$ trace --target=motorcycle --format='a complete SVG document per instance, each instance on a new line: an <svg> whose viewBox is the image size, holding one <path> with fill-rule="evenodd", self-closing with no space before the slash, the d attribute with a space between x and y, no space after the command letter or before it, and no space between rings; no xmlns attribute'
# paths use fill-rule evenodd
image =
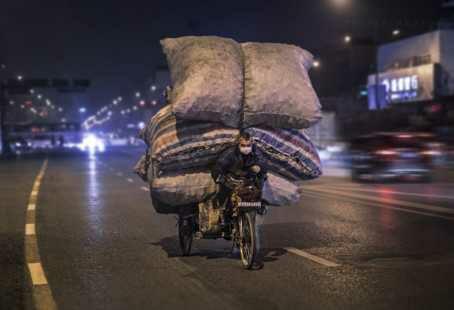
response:
<svg viewBox="0 0 454 310"><path fill-rule="evenodd" d="M239 248L242 265L247 269L251 269L257 261L259 249L259 239L256 221L256 214L265 214L266 208L262 201L262 193L257 181L249 177L237 177L230 175L225 177L224 185L230 189L230 194L223 203L219 203L217 197L215 196L200 203L191 210L180 213L178 221L178 229L179 241L183 256L190 256L193 239L215 239L222 238L233 241L233 247Z"/></svg>

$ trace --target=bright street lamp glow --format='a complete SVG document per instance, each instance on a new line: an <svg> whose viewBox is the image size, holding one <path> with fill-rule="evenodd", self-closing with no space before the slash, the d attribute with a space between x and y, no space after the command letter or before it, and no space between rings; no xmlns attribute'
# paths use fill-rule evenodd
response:
<svg viewBox="0 0 454 310"><path fill-rule="evenodd" d="M37 97L40 101L42 99L42 95L40 94L38 94Z"/></svg>
<svg viewBox="0 0 454 310"><path fill-rule="evenodd" d="M116 99L121 102L123 98L120 96Z"/></svg>
<svg viewBox="0 0 454 310"><path fill-rule="evenodd" d="M139 130L140 129L144 129L145 127L145 123L143 122L139 122L138 125Z"/></svg>
<svg viewBox="0 0 454 310"><path fill-rule="evenodd" d="M20 81L24 80L23 79L23 76L19 75L18 77L17 75L17 79Z"/></svg>
<svg viewBox="0 0 454 310"><path fill-rule="evenodd" d="M350 35L346 35L344 38L345 43L350 43L352 39Z"/></svg>
<svg viewBox="0 0 454 310"><path fill-rule="evenodd" d="M142 100L139 102L140 106L144 106L145 105L145 101L143 100Z"/></svg>
<svg viewBox="0 0 454 310"><path fill-rule="evenodd" d="M80 113L85 113L86 112L86 108L85 107L81 107L79 110Z"/></svg>
<svg viewBox="0 0 454 310"><path fill-rule="evenodd" d="M320 62L317 60L316 59L313 63L313 67L316 68L320 67Z"/></svg>
<svg viewBox="0 0 454 310"><path fill-rule="evenodd" d="M136 92L135 95L138 99L141 95L140 92Z"/></svg>
<svg viewBox="0 0 454 310"><path fill-rule="evenodd" d="M118 104L118 101L117 100L113 100L113 104L116 105Z"/></svg>
<svg viewBox="0 0 454 310"><path fill-rule="evenodd" d="M399 29L396 29L392 32L393 36L399 36L401 32Z"/></svg>
<svg viewBox="0 0 454 310"><path fill-rule="evenodd" d="M150 87L151 91L154 91L152 92L156 91L156 87L157 86L153 85Z"/></svg>

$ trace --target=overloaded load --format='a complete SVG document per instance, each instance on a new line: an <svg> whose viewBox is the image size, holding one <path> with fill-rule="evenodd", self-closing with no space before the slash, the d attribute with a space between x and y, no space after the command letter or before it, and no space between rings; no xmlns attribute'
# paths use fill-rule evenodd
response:
<svg viewBox="0 0 454 310"><path fill-rule="evenodd" d="M232 40L218 37L190 37L164 39L161 43L169 65L173 86L171 97L172 111L181 119L216 122L235 128L266 125L277 128L295 128L300 129L309 127L321 119L321 107L308 75L308 69L312 66L313 57L310 53L296 46L283 44L261 43L248 43L240 44Z"/></svg>

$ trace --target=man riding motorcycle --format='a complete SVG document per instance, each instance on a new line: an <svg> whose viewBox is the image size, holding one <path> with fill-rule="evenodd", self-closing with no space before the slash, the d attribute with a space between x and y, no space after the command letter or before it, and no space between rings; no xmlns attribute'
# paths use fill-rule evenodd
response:
<svg viewBox="0 0 454 310"><path fill-rule="evenodd" d="M249 133L242 131L239 136L238 144L225 150L219 157L213 170L212 171L212 177L219 186L217 196L218 205L223 205L230 195L231 193L231 189L225 185L225 176L230 175L237 177L243 177L250 178L255 180L258 188L261 190L266 179L267 170L263 160L263 156L256 147ZM258 213L264 213L265 209L264 206Z"/></svg>

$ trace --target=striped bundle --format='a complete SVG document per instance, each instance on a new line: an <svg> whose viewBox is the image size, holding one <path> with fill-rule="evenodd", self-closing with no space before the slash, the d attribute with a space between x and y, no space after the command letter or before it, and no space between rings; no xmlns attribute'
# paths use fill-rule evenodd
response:
<svg viewBox="0 0 454 310"><path fill-rule="evenodd" d="M150 163L148 175L153 203L158 212L165 213L177 213L179 207L184 205L199 202L215 192L215 185L210 173L212 167L221 153L228 148L235 145L239 130L223 126L219 123L199 122L177 119L173 114L169 105L160 110L151 120L141 136L149 147L147 155ZM312 179L321 175L320 160L315 147L303 130L266 128L259 128L253 127L246 130L252 137L259 150L264 158L269 171L269 177L264 189L264 198L274 205L286 205L299 201L299 195L294 181Z"/></svg>

